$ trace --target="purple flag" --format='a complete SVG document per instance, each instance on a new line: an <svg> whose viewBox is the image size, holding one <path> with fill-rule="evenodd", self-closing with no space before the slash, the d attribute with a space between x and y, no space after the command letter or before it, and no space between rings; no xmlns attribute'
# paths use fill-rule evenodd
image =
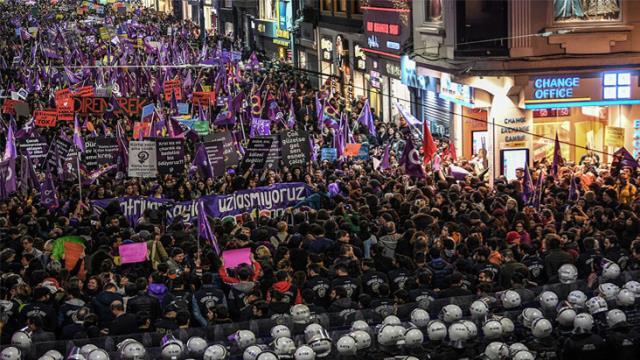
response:
<svg viewBox="0 0 640 360"><path fill-rule="evenodd" d="M15 138L18 139L22 139L30 137L33 135L35 118L34 120L33 116L31 119L24 124L24 126L15 133Z"/></svg>
<svg viewBox="0 0 640 360"><path fill-rule="evenodd" d="M40 203L50 210L56 209L59 205L57 195L57 191L54 182L53 178L50 172L47 172L45 179L41 186L41 196Z"/></svg>
<svg viewBox="0 0 640 360"><path fill-rule="evenodd" d="M415 147L411 138L407 138L403 153L400 159L399 164L405 168L405 173L410 176L415 177L424 178L425 176L424 170L422 166L422 162L418 151Z"/></svg>
<svg viewBox="0 0 640 360"><path fill-rule="evenodd" d="M29 190L35 188L39 187L39 182L32 162L29 153L25 150L25 155L21 163L20 182L20 187L22 192L26 194Z"/></svg>
<svg viewBox="0 0 640 360"><path fill-rule="evenodd" d="M380 169L384 171L390 168L390 145L388 142L387 144L384 151L380 166Z"/></svg>
<svg viewBox="0 0 640 360"><path fill-rule="evenodd" d="M560 143L559 141L557 132L556 131L554 145L553 157L553 161L550 174L552 177L557 178L559 170L559 167L564 165L564 163L563 159L561 155Z"/></svg>
<svg viewBox="0 0 640 360"><path fill-rule="evenodd" d="M5 149L2 161L3 160L7 160L10 159L14 160L17 156L13 126L9 124L8 128Z"/></svg>
<svg viewBox="0 0 640 360"><path fill-rule="evenodd" d="M198 237L208 240L215 251L217 255L220 255L220 249L217 240L213 231L212 230L204 209L204 201L198 201Z"/></svg>
<svg viewBox="0 0 640 360"><path fill-rule="evenodd" d="M370 107L369 100L367 99L361 112L358 118L358 123L368 128L369 132L371 136L376 136L376 131L373 116Z"/></svg>
<svg viewBox="0 0 640 360"><path fill-rule="evenodd" d="M571 180L568 197L569 202L570 201L574 201L578 200L579 196L579 194L577 188L577 182L576 184L577 179L576 179L575 175L572 175Z"/></svg>
<svg viewBox="0 0 640 360"><path fill-rule="evenodd" d="M229 125L234 126L237 122L236 118L234 115L231 111L221 111L216 117L216 118L213 123L217 126L222 126Z"/></svg>
<svg viewBox="0 0 640 360"><path fill-rule="evenodd" d="M631 167L633 172L639 165L637 161L633 157L626 149L627 148L622 147L613 154L613 159L611 165L611 171L612 175L617 176L622 169L626 167Z"/></svg>
<svg viewBox="0 0 640 360"><path fill-rule="evenodd" d="M250 131L250 135L249 133L250 138L257 136L262 136L271 135L270 127L271 121L267 119L263 119L252 117Z"/></svg>
<svg viewBox="0 0 640 360"><path fill-rule="evenodd" d="M539 209L543 192L543 185L545 176L543 172L541 171L537 180L532 205L537 209Z"/></svg>
<svg viewBox="0 0 640 360"><path fill-rule="evenodd" d="M4 199L8 197L8 195L16 191L17 187L16 185L15 164L15 159L9 158L1 162L0 163L0 199Z"/></svg>
<svg viewBox="0 0 640 360"><path fill-rule="evenodd" d="M85 152L85 147L84 142L81 135L81 131L78 120L77 113L74 117L73 142L78 150L81 152Z"/></svg>
<svg viewBox="0 0 640 360"><path fill-rule="evenodd" d="M324 99L321 104L321 102L316 93L316 112L317 122L319 129L322 129L324 125L323 119L324 109L323 110Z"/></svg>
<svg viewBox="0 0 640 360"><path fill-rule="evenodd" d="M531 176L529 167L527 162L525 165L523 183L522 199L525 204L529 203L532 199L535 192L535 187Z"/></svg>
<svg viewBox="0 0 640 360"><path fill-rule="evenodd" d="M295 125L296 121L295 108L294 110L293 102L291 102L290 105L289 115L288 117L287 126L289 129L293 129Z"/></svg>
<svg viewBox="0 0 640 360"><path fill-rule="evenodd" d="M213 178L213 169L209 160L209 158L205 148L204 144L200 143L200 144L196 145L196 151L194 155L192 166L201 171L204 176L208 178Z"/></svg>

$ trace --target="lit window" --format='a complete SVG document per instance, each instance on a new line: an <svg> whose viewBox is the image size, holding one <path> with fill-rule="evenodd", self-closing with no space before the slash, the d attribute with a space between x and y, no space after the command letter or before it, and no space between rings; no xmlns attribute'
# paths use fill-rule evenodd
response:
<svg viewBox="0 0 640 360"><path fill-rule="evenodd" d="M605 73L603 77L603 97L608 100L615 99L629 99L631 96L631 74L626 72L624 73Z"/></svg>

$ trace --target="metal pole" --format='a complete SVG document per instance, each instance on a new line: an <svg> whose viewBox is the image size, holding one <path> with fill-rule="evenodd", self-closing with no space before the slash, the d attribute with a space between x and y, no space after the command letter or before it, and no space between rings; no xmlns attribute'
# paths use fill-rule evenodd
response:
<svg viewBox="0 0 640 360"><path fill-rule="evenodd" d="M80 158L81 154L80 151L76 150L77 154L76 157L77 173L79 189L79 193L80 201L82 201L82 181L80 171Z"/></svg>

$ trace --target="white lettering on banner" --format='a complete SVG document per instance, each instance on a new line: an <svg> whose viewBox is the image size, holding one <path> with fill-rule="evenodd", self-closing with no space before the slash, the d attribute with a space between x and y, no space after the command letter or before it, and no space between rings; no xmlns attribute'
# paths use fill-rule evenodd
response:
<svg viewBox="0 0 640 360"><path fill-rule="evenodd" d="M220 213L230 212L242 209L252 209L258 207L269 210L273 208L278 204L285 200L290 201L301 201L305 199L305 186L300 186L300 187L269 190L269 191L256 192L249 194L244 194L230 195L226 197L218 199L218 209Z"/></svg>
<svg viewBox="0 0 640 360"><path fill-rule="evenodd" d="M386 46L390 49L399 50L400 48L400 44L396 42L387 41Z"/></svg>

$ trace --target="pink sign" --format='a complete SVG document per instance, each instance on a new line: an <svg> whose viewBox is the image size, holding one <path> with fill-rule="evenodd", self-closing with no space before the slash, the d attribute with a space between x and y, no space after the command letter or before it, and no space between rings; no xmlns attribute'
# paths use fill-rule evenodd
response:
<svg viewBox="0 0 640 360"><path fill-rule="evenodd" d="M147 257L147 245L144 241L143 243L139 243L127 244L119 246L119 251L121 262L121 264L133 263L137 263L146 261Z"/></svg>
<svg viewBox="0 0 640 360"><path fill-rule="evenodd" d="M251 248L242 248L240 249L236 249L223 251L222 256L224 260L224 264L225 268L235 268L241 264L251 265Z"/></svg>

